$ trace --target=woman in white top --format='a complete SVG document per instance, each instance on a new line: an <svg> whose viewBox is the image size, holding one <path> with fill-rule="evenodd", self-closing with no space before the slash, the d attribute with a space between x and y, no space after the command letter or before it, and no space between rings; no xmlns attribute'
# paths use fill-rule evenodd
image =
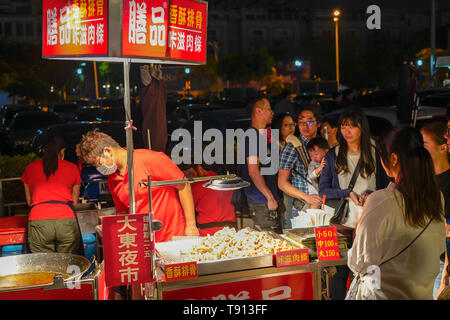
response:
<svg viewBox="0 0 450 320"><path fill-rule="evenodd" d="M337 134L337 138L339 145L331 149L325 156L325 165L322 171L319 181L319 197L326 195L326 200L333 199L349 198L347 215L341 222L348 230L340 230L341 233L347 232L351 234L357 223L362 213L363 205L363 194L368 190L373 191L387 187L387 178L379 160L379 156L374 143L370 137L370 130L367 118L360 108L349 108L342 113L339 120L339 129ZM348 276L350 271L347 266L338 266L336 274L333 277L331 283L331 296L333 300L344 300L346 293L346 287ZM361 158L361 164L360 173L357 177L354 187L351 192L348 188L349 184L360 158Z"/></svg>
<svg viewBox="0 0 450 320"><path fill-rule="evenodd" d="M349 209L346 217L341 223L350 228L355 228L356 224L362 213L363 195L366 191L373 191L386 187L388 182L385 174L381 166L375 144L370 137L370 130L367 118L360 108L350 108L343 112L339 120L339 129L337 135L339 145L329 151L325 157L325 165L319 180L319 197L326 195L326 199L334 199L349 198ZM361 169L354 186L351 192L348 188L350 182L357 165L361 157Z"/></svg>
<svg viewBox="0 0 450 320"><path fill-rule="evenodd" d="M362 278L354 299L432 299L434 281L439 271L440 254L445 250L445 234L443 200L434 172L433 162L428 151L424 148L421 134L417 129L407 126L397 126L387 131L380 139L380 149L382 164L388 176L396 181L386 188L372 193L368 198L364 206L364 211L357 228L353 245L348 254L348 267Z"/></svg>

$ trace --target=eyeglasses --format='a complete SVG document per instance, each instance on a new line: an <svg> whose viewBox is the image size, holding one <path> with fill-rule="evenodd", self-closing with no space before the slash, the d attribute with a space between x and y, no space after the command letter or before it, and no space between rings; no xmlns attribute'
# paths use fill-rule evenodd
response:
<svg viewBox="0 0 450 320"><path fill-rule="evenodd" d="M289 123L285 124L282 126L290 128L293 127L294 127L295 129L296 125L295 123Z"/></svg>
<svg viewBox="0 0 450 320"><path fill-rule="evenodd" d="M316 120L311 120L309 121L300 121L298 122L299 126L313 126L316 122Z"/></svg>

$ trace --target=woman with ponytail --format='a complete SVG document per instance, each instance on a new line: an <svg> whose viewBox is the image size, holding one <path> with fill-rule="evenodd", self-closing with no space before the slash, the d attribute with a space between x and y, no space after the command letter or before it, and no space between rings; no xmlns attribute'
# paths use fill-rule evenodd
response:
<svg viewBox="0 0 450 320"><path fill-rule="evenodd" d="M444 201L435 174L432 158L425 148L422 136L417 129L407 126L398 126L388 130L380 138L380 152L382 165L388 176L395 180L384 189L375 191L367 198L353 244L348 253L348 266L356 276L347 299L433 299L434 281L439 272L439 257L445 249Z"/></svg>
<svg viewBox="0 0 450 320"><path fill-rule="evenodd" d="M78 167L74 164L64 160L65 144L63 139L57 135L49 138L44 147L43 159L31 163L27 166L21 179L24 185L27 203L31 208L30 212L26 239L28 248L32 253L45 252L53 252L82 254L83 250L80 230L76 217L74 207L78 201L81 179Z"/></svg>

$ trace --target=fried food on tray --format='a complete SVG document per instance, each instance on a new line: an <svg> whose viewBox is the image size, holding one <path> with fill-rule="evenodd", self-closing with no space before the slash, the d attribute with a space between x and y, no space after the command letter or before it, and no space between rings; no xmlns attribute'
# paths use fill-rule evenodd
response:
<svg viewBox="0 0 450 320"><path fill-rule="evenodd" d="M182 252L183 261L208 261L235 258L247 257L264 255L284 251L297 249L285 241L280 239L276 239L264 232L260 232L248 229L248 228L237 231L231 228L226 227L217 232L212 236L209 235L201 240L199 244L193 246L189 252Z"/></svg>

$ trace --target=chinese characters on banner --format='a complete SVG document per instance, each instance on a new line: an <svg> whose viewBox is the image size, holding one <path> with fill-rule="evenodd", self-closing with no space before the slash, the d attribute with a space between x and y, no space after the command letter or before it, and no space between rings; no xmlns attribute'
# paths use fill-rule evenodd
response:
<svg viewBox="0 0 450 320"><path fill-rule="evenodd" d="M277 252L275 255L275 264L277 268L280 267L286 267L300 265L309 264L309 259L308 250L309 249L305 248L303 249L291 250L287 251Z"/></svg>
<svg viewBox="0 0 450 320"><path fill-rule="evenodd" d="M340 259L339 247L336 227L324 227L320 228L315 228L316 245L317 249L318 260L321 261L336 260Z"/></svg>
<svg viewBox="0 0 450 320"><path fill-rule="evenodd" d="M169 8L169 33L168 37L169 57L172 59L177 59L195 61L206 61L206 55L207 15L207 4L189 0L171 0Z"/></svg>
<svg viewBox="0 0 450 320"><path fill-rule="evenodd" d="M76 55L106 55L108 52L107 40L108 12L108 0L43 0L43 19L42 23L43 27L43 56Z"/></svg>
<svg viewBox="0 0 450 320"><path fill-rule="evenodd" d="M314 300L314 295L313 272L297 273L250 280L225 283L220 284L168 291L162 293L163 300L185 300L189 299L202 300L296 300Z"/></svg>
<svg viewBox="0 0 450 320"><path fill-rule="evenodd" d="M138 56L145 57L166 58L181 60L205 62L206 58L207 24L207 4L190 0L125 0L123 8L122 54L125 56Z"/></svg>
<svg viewBox="0 0 450 320"><path fill-rule="evenodd" d="M148 221L148 214L135 214L133 215L125 215L104 217L102 222L105 269L105 282L108 287L112 287L136 283L145 283L152 281L151 272L151 258L150 253L155 244L150 241L150 235Z"/></svg>
<svg viewBox="0 0 450 320"><path fill-rule="evenodd" d="M166 55L168 28L168 0L125 0L123 3L123 17L122 40L122 55L155 57L164 58Z"/></svg>
<svg viewBox="0 0 450 320"><path fill-rule="evenodd" d="M169 282L170 281L176 281L188 279L197 278L198 276L197 262L189 262L174 264L166 264L164 267L165 281Z"/></svg>

